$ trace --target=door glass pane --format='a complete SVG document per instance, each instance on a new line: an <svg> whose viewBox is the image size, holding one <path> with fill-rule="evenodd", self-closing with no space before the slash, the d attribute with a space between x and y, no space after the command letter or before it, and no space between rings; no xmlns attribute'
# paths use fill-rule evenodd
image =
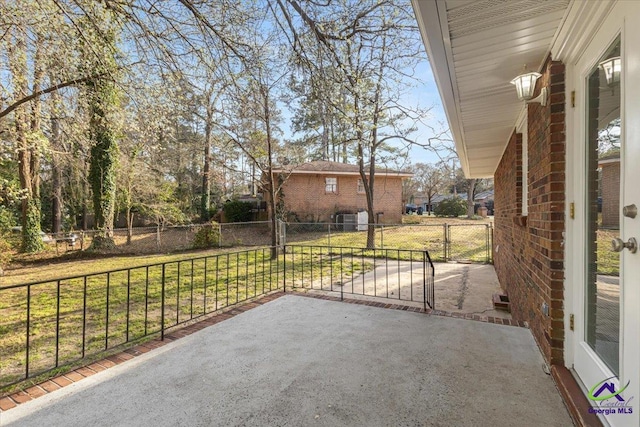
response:
<svg viewBox="0 0 640 427"><path fill-rule="evenodd" d="M598 355L612 370L615 374L619 374L620 302L619 276L620 272L620 254L611 250L611 239L620 236L619 228L620 218L620 166L621 142L620 93L621 61L620 56L620 40L618 39L601 59L588 78L587 117L588 170L587 183L587 257L588 267L586 297L586 340Z"/></svg>

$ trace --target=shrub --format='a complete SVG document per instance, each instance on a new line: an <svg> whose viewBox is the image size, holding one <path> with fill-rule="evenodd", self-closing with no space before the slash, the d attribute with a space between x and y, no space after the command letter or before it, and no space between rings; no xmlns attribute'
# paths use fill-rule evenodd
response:
<svg viewBox="0 0 640 427"><path fill-rule="evenodd" d="M203 249L215 247L218 247L220 239L220 233L219 224L214 221L203 225L196 233L194 238L193 247L195 249Z"/></svg>
<svg viewBox="0 0 640 427"><path fill-rule="evenodd" d="M4 275L4 268L9 265L12 259L14 252L14 247L9 240L11 236L6 234L0 233L0 276ZM15 245L19 245L19 242L14 242Z"/></svg>
<svg viewBox="0 0 640 427"><path fill-rule="evenodd" d="M10 231L11 227L19 223L18 219L15 216L14 212L4 206L0 206L0 233L6 233Z"/></svg>
<svg viewBox="0 0 640 427"><path fill-rule="evenodd" d="M229 222L247 222L251 221L252 217L252 210L254 206L252 202L244 202L237 200L233 200L225 203L223 208L226 220Z"/></svg>
<svg viewBox="0 0 640 427"><path fill-rule="evenodd" d="M440 201L434 211L435 215L441 217L457 217L466 214L467 211L466 202L460 199L456 198L451 198Z"/></svg>

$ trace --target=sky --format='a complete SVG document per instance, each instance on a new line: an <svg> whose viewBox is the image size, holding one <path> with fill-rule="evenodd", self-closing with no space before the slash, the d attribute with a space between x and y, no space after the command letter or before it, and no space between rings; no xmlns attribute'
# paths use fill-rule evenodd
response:
<svg viewBox="0 0 640 427"><path fill-rule="evenodd" d="M431 108L429 116L423 119L426 123L431 123L434 127L438 128L440 122L448 128L448 125L442 103L430 65L425 56L425 60L420 63L416 69L416 73L424 83L419 85L405 99L406 105L418 105L424 108ZM409 152L409 156L412 164L419 163L435 163L439 161L439 157L432 151L421 147L413 146ZM425 125L418 124L418 131L412 136L420 143L427 142L427 140L432 134L431 130Z"/></svg>
<svg viewBox="0 0 640 427"><path fill-rule="evenodd" d="M413 107L427 108L430 109L428 115L422 118L423 121L437 129L448 129L448 125L446 117L432 71L430 64L424 54L424 60L419 63L415 70L415 74L421 81L408 93L403 98L402 105ZM422 163L437 163L441 158L434 151L417 146L412 146L409 151L408 158L411 164ZM418 123L416 132L409 137L420 143L426 143L429 137L433 136L431 129L425 124ZM285 138L291 138L292 136L290 125L292 114L285 105L280 105L284 121L281 126L284 133ZM398 146L405 146L404 142L397 142ZM442 157L448 157L448 153L442 153Z"/></svg>

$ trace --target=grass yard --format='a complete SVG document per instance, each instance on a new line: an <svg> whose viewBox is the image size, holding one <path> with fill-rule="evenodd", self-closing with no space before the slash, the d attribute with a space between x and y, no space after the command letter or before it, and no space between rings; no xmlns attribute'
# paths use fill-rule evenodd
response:
<svg viewBox="0 0 640 427"><path fill-rule="evenodd" d="M81 275L159 263L169 262L187 259L199 256L209 256L227 252L229 249L212 249L201 251L192 251L173 254L141 255L134 256L128 255L93 255L87 252L78 252L70 253L68 257L54 260L39 260L35 258L29 261L15 264L4 272L4 276L0 277L0 287L21 283L48 280L52 278Z"/></svg>
<svg viewBox="0 0 640 427"><path fill-rule="evenodd" d="M490 249L492 232L489 222L474 222L448 219L450 222L433 218L437 222L409 225L380 225L375 227L375 247L382 249L392 249L428 251L433 261L460 260L478 262L489 262L491 258ZM345 232L332 230L332 231L306 233L302 232L293 233L288 230L286 243L294 245L307 245L341 247L366 247L367 231L349 231ZM445 238L449 242L445 258Z"/></svg>
<svg viewBox="0 0 640 427"><path fill-rule="evenodd" d="M29 377L161 331L164 276L164 324L166 328L214 311L226 308L283 286L305 288L311 286L330 289L337 284L344 283L372 269L375 258L421 261L424 249L428 250L434 262L445 259L445 239L449 242L446 259L486 262L491 238L490 222L428 218L423 223L376 227L376 249L355 251L340 248L355 248L366 246L366 231L346 232L288 230L288 253L271 261L269 249L253 249L237 252L226 252L220 249L166 255L116 256L98 258L90 254L71 254L67 260L24 260L21 266L7 270L0 280L0 387L25 378L28 357ZM598 273L617 275L619 270L619 256L608 249L617 232L600 230L598 234ZM17 284L40 282L29 287ZM29 356L25 351L29 342Z"/></svg>
<svg viewBox="0 0 640 427"><path fill-rule="evenodd" d="M620 233L619 230L613 230L599 229L597 232L597 255L598 273L606 275L618 276L620 268L620 254L611 250L611 242L614 238L618 237Z"/></svg>
<svg viewBox="0 0 640 427"><path fill-rule="evenodd" d="M28 286L0 289L0 352L3 356L0 360L0 387L23 379L27 372L27 329L29 348L28 361L29 377L34 375L160 331L163 311L163 276L164 280L164 328L188 321L200 315L225 308L283 286L286 272L287 287L302 286L310 279L329 284L339 280L348 280L371 268L368 260L352 258L348 265L341 264L340 259L321 252L289 254L271 260L269 249L257 249L248 251L219 254L205 253L200 258L184 260L197 254L150 257L142 259L109 259L108 264L112 270L117 266L164 261L164 265L138 266L122 270L103 272L106 263L96 261L67 269L58 264L57 271L66 273L66 279L49 279L52 272L48 269L41 271L34 270L19 277L40 280L46 274L48 281Z"/></svg>

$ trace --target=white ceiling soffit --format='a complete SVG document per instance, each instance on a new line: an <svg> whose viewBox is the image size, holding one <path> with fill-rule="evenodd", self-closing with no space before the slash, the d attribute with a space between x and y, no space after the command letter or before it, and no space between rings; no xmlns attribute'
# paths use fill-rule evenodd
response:
<svg viewBox="0 0 640 427"><path fill-rule="evenodd" d="M436 80L464 173L468 178L481 178L493 176L524 103L517 99L515 88L509 81L522 72L525 63L529 71L538 71L546 57L564 19L570 0L411 0Z"/></svg>

